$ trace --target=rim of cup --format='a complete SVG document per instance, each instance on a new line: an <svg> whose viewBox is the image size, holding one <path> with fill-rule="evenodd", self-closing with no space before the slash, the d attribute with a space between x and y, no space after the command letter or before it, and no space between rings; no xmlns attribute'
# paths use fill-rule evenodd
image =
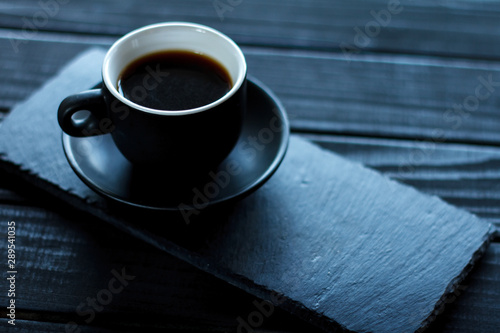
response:
<svg viewBox="0 0 500 333"><path fill-rule="evenodd" d="M214 29L204 25L188 22L167 22L149 25L130 32L116 41L107 52L103 64L102 71L103 81L107 88L113 96L126 105L144 112L162 115L185 115L203 112L223 103L234 95L241 87L246 77L247 66L244 54L236 43L226 35ZM183 110L165 110L149 108L131 101L123 96L118 90L117 86L120 73L130 63L143 56L164 50L186 50L208 56L216 60L228 70L233 83L231 88L224 96L213 102L200 107ZM148 38L159 38L154 36L153 32L164 30L173 30L178 29L177 34L182 33L205 37L216 38L211 41L219 40L228 47L223 50L214 48L210 50L212 54L206 51L211 45L205 45L205 50L196 49L197 45L188 42L186 47L171 47L168 40L161 46L152 46L158 43L140 44ZM225 51L230 52L233 56L231 68L227 67L225 62L220 59L227 55L219 56ZM181 41L176 44L184 43Z"/></svg>

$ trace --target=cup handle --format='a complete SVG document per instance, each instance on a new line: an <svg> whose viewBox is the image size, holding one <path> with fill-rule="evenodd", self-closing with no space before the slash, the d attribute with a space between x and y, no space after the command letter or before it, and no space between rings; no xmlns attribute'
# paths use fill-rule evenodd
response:
<svg viewBox="0 0 500 333"><path fill-rule="evenodd" d="M93 89L69 96L62 101L58 110L58 121L61 128L64 132L71 136L78 137L86 137L109 133L112 128L111 122L108 118L106 121L106 106L101 89ZM77 112L85 110L91 112L86 118L76 121L71 117Z"/></svg>

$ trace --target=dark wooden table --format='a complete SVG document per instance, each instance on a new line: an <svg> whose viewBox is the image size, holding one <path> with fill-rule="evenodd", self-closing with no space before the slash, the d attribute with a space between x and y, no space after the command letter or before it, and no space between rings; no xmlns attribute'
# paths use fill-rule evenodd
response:
<svg viewBox="0 0 500 333"><path fill-rule="evenodd" d="M293 0L288 1L256 0L127 1L29 0L4 1L0 3L0 118L5 116L14 105L26 98L76 55L91 46L109 47L116 38L140 26L163 21L191 21L209 25L226 33L243 47L249 66L249 72L271 87L281 99L289 113L292 130L330 150L362 163L426 193L435 195L500 227L500 2L465 0L421 1L365 0L359 1ZM239 317L244 317L254 310L255 297L233 287L115 229L92 217L77 213L57 200L35 191L31 186L0 175L0 211L2 223L13 220L18 221L19 277L17 298L23 307L17 309L15 332L65 332L68 322L79 321L81 332L236 331ZM494 241L483 258L464 283L455 302L447 307L429 330L433 332L500 332L500 243ZM81 304L108 287L108 283L123 266L135 278L104 307L95 311L88 323L81 323ZM276 311L255 331L270 332L313 332L318 330L282 311ZM0 331L8 327L3 292Z"/></svg>

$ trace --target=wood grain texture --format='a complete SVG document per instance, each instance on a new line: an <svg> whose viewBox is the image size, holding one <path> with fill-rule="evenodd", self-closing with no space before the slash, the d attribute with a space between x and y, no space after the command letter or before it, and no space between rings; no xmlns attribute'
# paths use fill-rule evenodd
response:
<svg viewBox="0 0 500 333"><path fill-rule="evenodd" d="M114 209L80 182L67 165L60 146L60 134L56 120L49 115L56 109L61 97L95 84L103 55L103 51L91 51L82 56L31 98L16 108L2 124L3 138L17 138L12 143L2 145L4 168L19 167L17 174L28 179L80 209L88 212L258 297L271 299L275 291L285 296L281 301L275 301L283 308L321 327L373 332L414 331L428 324L435 307L439 308L462 279L482 251L491 231L491 226L464 212L445 204L436 197L430 197L381 176L375 172L326 152L299 138L293 136L285 161L274 177L261 189L234 207L219 207L201 214L198 220L186 225L174 214L158 214L147 211Z"/></svg>
<svg viewBox="0 0 500 333"><path fill-rule="evenodd" d="M249 67L249 72L265 83L280 97L288 111L294 131L428 140L432 142L464 142L500 145L498 106L500 102L500 64L496 62L486 62L459 60L441 60L430 58L393 55L358 57L349 63L337 55L329 53L301 51L293 52L255 48L244 48ZM0 53L0 65L3 75L0 79L0 108L7 109L27 97L46 80L53 76L60 68L79 52L89 47L84 43L70 43L29 41L19 53L7 52ZM489 97L473 105L478 85L478 93ZM9 40L0 38L0 48L9 49ZM491 79L487 89L482 83Z"/></svg>
<svg viewBox="0 0 500 333"><path fill-rule="evenodd" d="M361 0L354 3L347 0L328 1L324 0L292 0L285 2L274 0L213 1L209 0L178 0L166 2L155 0L139 2L131 1L59 1L60 6L46 10L48 19L39 18L44 9L37 0L19 0L15 2L4 0L0 3L1 12L0 17L1 27L18 29L12 36L29 35L34 30L71 32L77 34L122 35L140 26L165 21L192 21L209 25L224 31L238 42L247 45L261 45L274 47L319 49L337 52L344 56L342 50L354 46L356 52L390 52L490 58L500 59L499 15L500 9L498 2L466 0L458 1L447 0L438 2L430 0L416 1ZM364 32L366 37L359 37L356 28ZM389 13L388 6L400 3ZM219 13L214 6L215 2L219 4ZM379 16L378 26L374 16ZM34 29L29 30L29 21Z"/></svg>

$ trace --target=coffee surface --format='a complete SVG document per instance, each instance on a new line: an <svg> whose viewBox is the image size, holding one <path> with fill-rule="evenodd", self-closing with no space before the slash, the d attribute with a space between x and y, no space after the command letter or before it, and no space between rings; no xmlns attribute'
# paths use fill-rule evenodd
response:
<svg viewBox="0 0 500 333"><path fill-rule="evenodd" d="M124 97L137 104L150 108L162 110L185 110L200 107L212 103L225 95L232 87L231 79L226 69L216 60L205 55L183 50L169 50L150 54L137 59L124 68L119 77L118 84L118 90Z"/></svg>

